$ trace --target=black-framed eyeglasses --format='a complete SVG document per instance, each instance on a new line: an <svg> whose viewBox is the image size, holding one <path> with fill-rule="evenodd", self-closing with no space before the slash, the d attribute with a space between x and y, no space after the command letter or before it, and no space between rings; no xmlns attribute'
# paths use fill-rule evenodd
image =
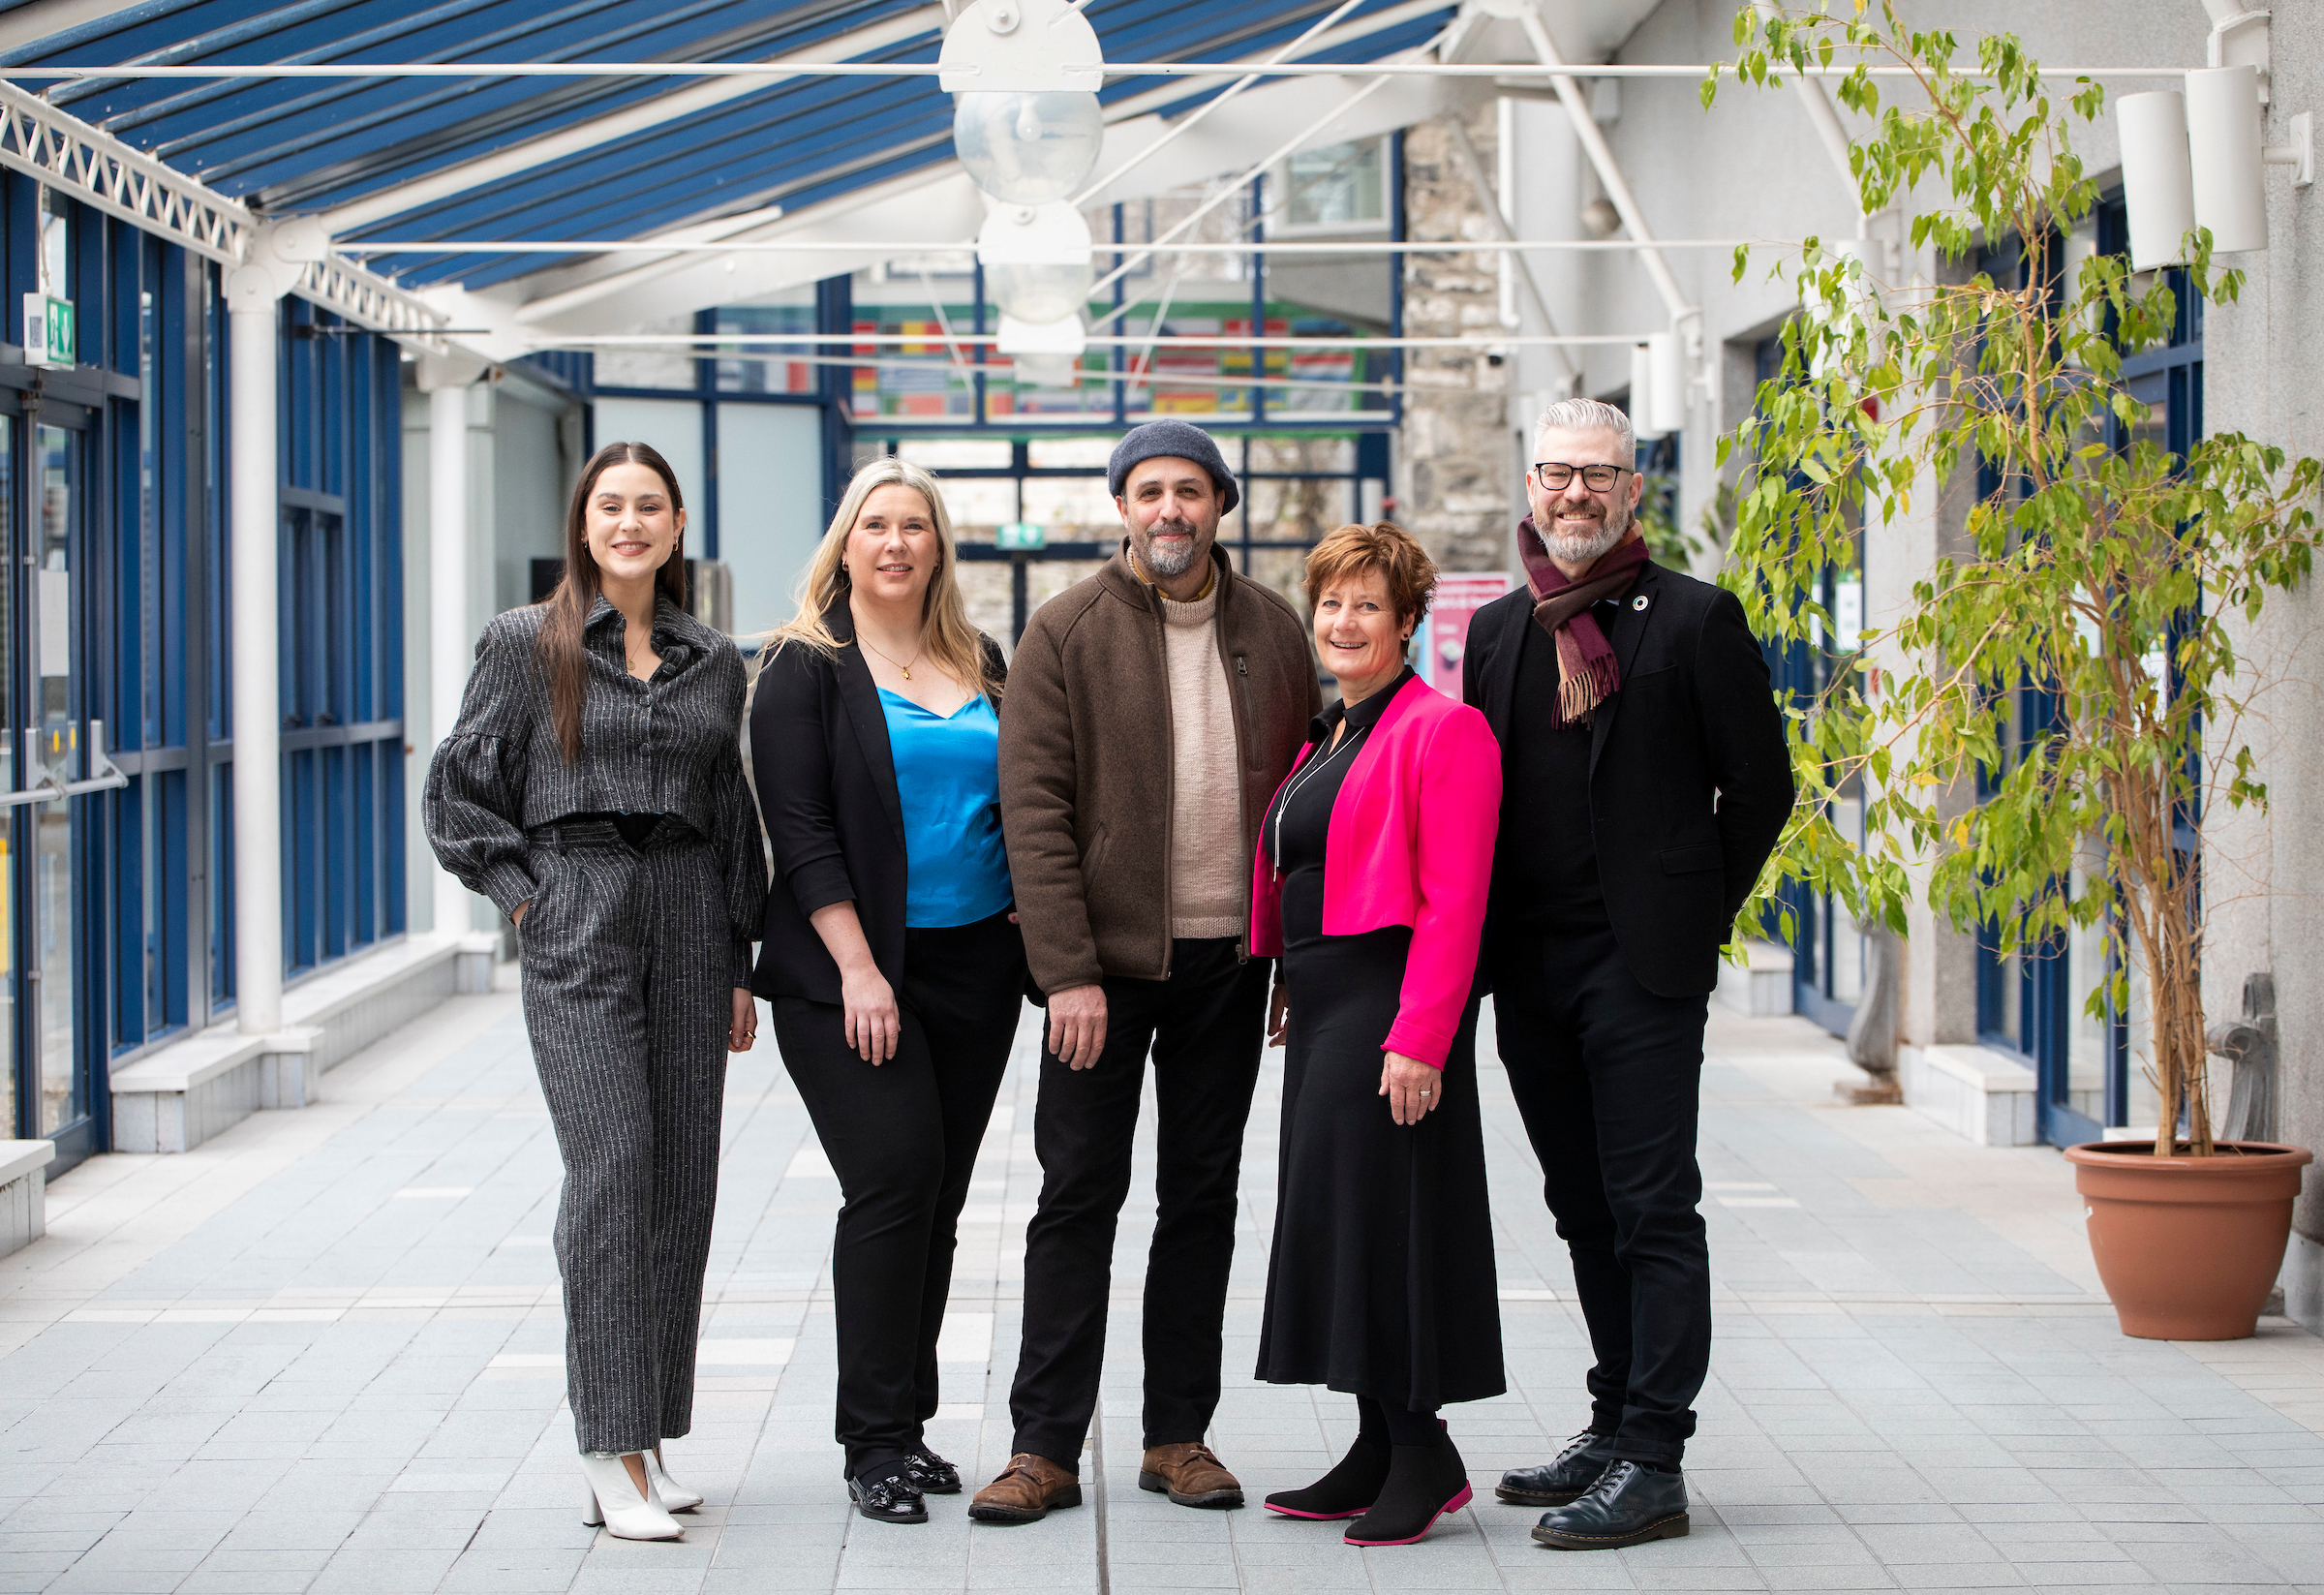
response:
<svg viewBox="0 0 2324 1595"><path fill-rule="evenodd" d="M1606 464L1593 464L1577 467L1562 462L1536 462L1532 473L1545 491L1562 491L1570 485L1577 470L1586 488L1595 493L1606 493L1616 486L1623 474L1634 469Z"/></svg>

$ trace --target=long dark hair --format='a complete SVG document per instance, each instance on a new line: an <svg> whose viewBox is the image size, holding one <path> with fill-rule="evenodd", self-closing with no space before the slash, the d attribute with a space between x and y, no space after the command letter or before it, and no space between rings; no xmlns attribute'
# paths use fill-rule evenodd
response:
<svg viewBox="0 0 2324 1595"><path fill-rule="evenodd" d="M614 442L597 448L585 465L569 503L566 531L566 557L563 577L543 604L546 613L536 640L537 657L547 685L553 722L567 763L577 761L581 751L581 728L589 668L582 640L585 622L602 589L600 571L588 546L585 515L597 479L606 469L625 462L643 465L660 476L668 493L673 519L684 510L683 499L675 474L662 454L643 442ZM657 592L682 610L687 607L683 530L656 577Z"/></svg>

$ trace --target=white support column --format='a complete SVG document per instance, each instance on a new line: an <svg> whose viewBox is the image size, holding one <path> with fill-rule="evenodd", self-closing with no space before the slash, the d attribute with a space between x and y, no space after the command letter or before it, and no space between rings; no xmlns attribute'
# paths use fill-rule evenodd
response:
<svg viewBox="0 0 2324 1595"><path fill-rule="evenodd" d="M430 727L426 751L429 760L455 724L474 655L474 640L469 626L468 563L469 447L468 435L468 390L478 371L473 362L427 357L420 362L420 386L430 394L429 593ZM433 898L435 930L441 934L465 935L472 929L474 897L450 873L437 869Z"/></svg>
<svg viewBox="0 0 2324 1595"><path fill-rule="evenodd" d="M281 620L278 585L279 509L277 372L280 290L275 274L257 264L230 272L227 283L230 358L230 528L235 931L237 1027L243 1034L271 1034L282 1028L283 937L279 641Z"/></svg>

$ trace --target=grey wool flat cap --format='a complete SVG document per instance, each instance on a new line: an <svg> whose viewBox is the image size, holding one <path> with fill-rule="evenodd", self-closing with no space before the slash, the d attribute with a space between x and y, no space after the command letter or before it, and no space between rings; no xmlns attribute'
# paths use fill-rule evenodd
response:
<svg viewBox="0 0 2324 1595"><path fill-rule="evenodd" d="M1233 510L1240 500L1238 486L1215 441L1204 429L1180 420L1158 420L1140 425L1125 434L1111 454L1108 471L1109 492L1118 500L1131 469L1148 459L1168 457L1188 459L1205 467L1220 493L1222 515Z"/></svg>

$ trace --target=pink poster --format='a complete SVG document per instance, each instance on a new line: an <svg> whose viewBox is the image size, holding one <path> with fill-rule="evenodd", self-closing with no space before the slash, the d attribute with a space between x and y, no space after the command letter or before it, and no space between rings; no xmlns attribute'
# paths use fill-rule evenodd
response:
<svg viewBox="0 0 2324 1595"><path fill-rule="evenodd" d="M1422 666L1430 686L1457 700L1461 693L1462 663L1470 620L1477 610L1508 592L1512 580L1506 572L1459 572L1439 575L1426 629L1427 655Z"/></svg>

